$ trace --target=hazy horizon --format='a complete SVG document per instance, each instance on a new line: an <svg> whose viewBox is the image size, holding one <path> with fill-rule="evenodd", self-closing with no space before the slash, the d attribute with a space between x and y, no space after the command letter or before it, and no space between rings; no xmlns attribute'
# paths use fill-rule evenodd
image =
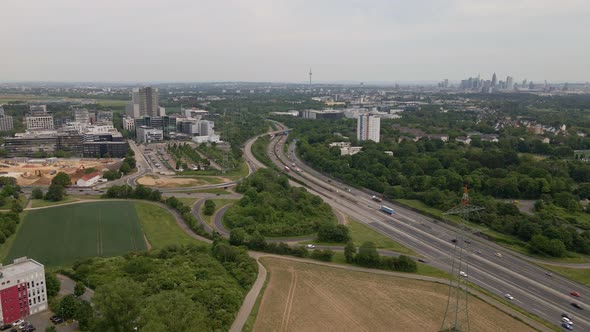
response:
<svg viewBox="0 0 590 332"><path fill-rule="evenodd" d="M0 35L3 45L0 61L0 82L111 82L214 83L219 82L306 83L310 67L314 82L329 84L352 84L359 82L383 84L433 82L448 79L453 82L479 75L488 80L495 71L500 81L511 75L517 81L585 83L590 80L590 46L584 42L590 3L578 0L551 1L545 0L498 0L493 2L460 0L444 2L429 0L411 2L394 0L355 1L351 0L249 1L223 0L214 2L182 0L160 1L120 1L82 2L74 0L58 0L47 2L5 0L0 3Z"/></svg>

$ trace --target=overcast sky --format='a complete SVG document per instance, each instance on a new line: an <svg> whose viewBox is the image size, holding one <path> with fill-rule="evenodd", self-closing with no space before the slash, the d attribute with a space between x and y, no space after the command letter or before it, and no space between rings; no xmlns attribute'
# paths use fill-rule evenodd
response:
<svg viewBox="0 0 590 332"><path fill-rule="evenodd" d="M386 81L390 82L451 79L455 80L479 74L490 79L494 70L502 80L510 73L516 80L590 82L590 1L584 0L296 0L209 0L95 0L0 0L0 81L31 80L70 81L306 81L311 66L314 81Z"/></svg>

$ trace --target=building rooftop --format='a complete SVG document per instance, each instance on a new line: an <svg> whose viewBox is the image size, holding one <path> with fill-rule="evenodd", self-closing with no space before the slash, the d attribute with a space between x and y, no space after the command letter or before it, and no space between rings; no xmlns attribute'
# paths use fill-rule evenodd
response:
<svg viewBox="0 0 590 332"><path fill-rule="evenodd" d="M92 172L94 173L87 174L82 177L81 176L81 180L87 181L97 176L99 176L102 174L99 172Z"/></svg>
<svg viewBox="0 0 590 332"><path fill-rule="evenodd" d="M32 259L26 257L22 257L14 260L12 264L5 266L0 267L0 272L3 278L17 276L31 270L39 267L43 267L43 265L36 261Z"/></svg>

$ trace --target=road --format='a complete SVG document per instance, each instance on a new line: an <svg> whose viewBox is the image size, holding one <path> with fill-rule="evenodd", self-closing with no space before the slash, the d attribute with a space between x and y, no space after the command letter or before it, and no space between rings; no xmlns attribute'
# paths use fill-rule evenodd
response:
<svg viewBox="0 0 590 332"><path fill-rule="evenodd" d="M456 229L434 222L432 218L424 216L411 210L396 206L396 214L390 216L378 211L379 204L371 200L370 195L328 178L308 167L295 157L292 146L288 157L282 152L286 137L278 135L271 143L269 150L273 162L280 168L295 162L304 172L289 172L290 177L306 184L311 191L317 194L336 209L366 224L370 227L426 257L430 264L445 271L451 272L451 259L449 254L455 248L451 240L458 239L460 247L467 253L466 261L470 265L464 267L469 276L470 281L501 297L508 293L514 296L513 304L558 326L561 313L567 312L574 317L576 330L590 330L590 312L586 310L581 311L572 307L571 302L579 303L586 308L590 307L587 297L590 292L589 288L559 276L548 277L546 271L505 249L498 250L495 244L468 234L456 234ZM569 293L574 290L585 296L580 299L571 297ZM470 244L460 240L464 237L469 240ZM495 252L501 252L502 257L495 256ZM245 158L253 158L250 152ZM475 253L481 250L481 255Z"/></svg>

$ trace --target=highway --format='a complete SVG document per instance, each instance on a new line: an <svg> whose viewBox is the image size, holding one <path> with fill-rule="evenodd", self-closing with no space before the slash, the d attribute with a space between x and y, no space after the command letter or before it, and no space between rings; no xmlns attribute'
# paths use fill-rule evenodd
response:
<svg viewBox="0 0 590 332"><path fill-rule="evenodd" d="M310 190L317 194L334 208L368 225L377 231L423 255L431 266L450 272L450 255L455 245L450 241L455 238L468 254L466 260L469 264L469 269L465 271L468 275L468 280L501 297L508 293L514 296L513 303L531 313L559 326L562 313L568 313L573 318L575 330L590 331L590 313L589 288L556 275L549 277L547 271L529 262L505 249L498 250L497 245L477 237L465 234L471 244L461 241L462 236L456 234L456 229L450 226L434 222L431 217L424 216L411 210L395 206L396 214L390 216L378 211L380 204L372 201L370 195L328 178L308 167L297 158L293 152L294 146L289 147L289 157L282 150L286 140L286 136L276 136L268 147L271 160L280 168L295 163L303 172L290 171L289 176L306 184ZM568 294L572 291L577 291L582 294L582 298L574 298ZM579 310L571 306L572 301L580 304L587 310ZM255 160L250 153L245 153L246 159ZM496 252L500 252L502 257L496 256Z"/></svg>

